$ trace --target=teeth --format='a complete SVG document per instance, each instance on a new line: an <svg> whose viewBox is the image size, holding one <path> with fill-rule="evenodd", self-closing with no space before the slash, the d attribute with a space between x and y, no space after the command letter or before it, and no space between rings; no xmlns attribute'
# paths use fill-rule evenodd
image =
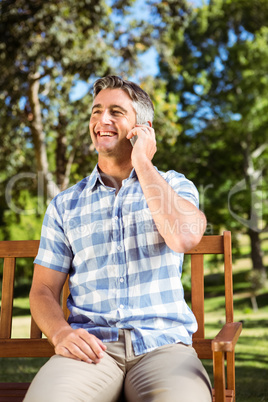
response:
<svg viewBox="0 0 268 402"><path fill-rule="evenodd" d="M117 134L113 133L114 132L99 132L99 135L102 136L107 136L111 137Z"/></svg>

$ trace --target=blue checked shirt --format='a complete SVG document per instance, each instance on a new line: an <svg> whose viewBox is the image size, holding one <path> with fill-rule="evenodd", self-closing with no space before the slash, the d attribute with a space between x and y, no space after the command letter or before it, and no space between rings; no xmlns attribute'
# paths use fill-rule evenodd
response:
<svg viewBox="0 0 268 402"><path fill-rule="evenodd" d="M104 185L96 166L91 175L55 197L48 207L43 224L39 252L34 262L41 265L70 275L69 279L70 295L67 302L70 313L69 322L73 329L82 327L105 342L118 340L118 329L130 329L135 354L139 355L153 350L162 345L180 342L191 344L192 335L197 329L196 319L185 301L181 281L183 254L172 251L165 243L154 223L134 169L128 178L123 181L122 186L116 196L115 189ZM181 174L169 170L167 173L159 172L162 176L179 195L198 206L198 193L194 185Z"/></svg>

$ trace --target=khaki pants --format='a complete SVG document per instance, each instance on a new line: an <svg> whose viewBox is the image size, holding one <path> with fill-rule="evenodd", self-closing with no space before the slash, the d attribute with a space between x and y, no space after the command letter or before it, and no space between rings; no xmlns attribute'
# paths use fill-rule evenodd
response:
<svg viewBox="0 0 268 402"><path fill-rule="evenodd" d="M119 341L107 343L107 351L99 364L90 364L56 355L51 358L40 370L33 381L24 400L26 402L112 402L121 401L123 394L127 402L212 402L211 385L207 374L193 347L180 344L174 344L163 346L149 353L139 356L134 356L129 330L120 330Z"/></svg>

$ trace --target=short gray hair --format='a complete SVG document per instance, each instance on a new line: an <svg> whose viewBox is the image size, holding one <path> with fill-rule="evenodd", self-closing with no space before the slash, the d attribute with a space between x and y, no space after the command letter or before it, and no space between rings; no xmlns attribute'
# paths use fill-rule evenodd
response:
<svg viewBox="0 0 268 402"><path fill-rule="evenodd" d="M136 124L142 124L148 121L153 121L154 115L154 107L152 102L148 94L136 84L133 82L124 80L117 76L110 75L99 79L94 83L93 90L93 98L95 98L100 91L104 89L114 89L119 88L126 92L131 99L133 103L133 107L136 112Z"/></svg>

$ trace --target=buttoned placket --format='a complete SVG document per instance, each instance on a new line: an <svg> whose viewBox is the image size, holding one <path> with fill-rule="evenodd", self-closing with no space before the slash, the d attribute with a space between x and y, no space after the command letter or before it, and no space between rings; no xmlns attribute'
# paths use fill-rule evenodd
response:
<svg viewBox="0 0 268 402"><path fill-rule="evenodd" d="M127 271L125 254L123 238L122 211L123 194L125 190L127 180L124 180L120 189L116 196L114 201L112 221L113 233L113 237L115 244L115 256L117 266L118 278L117 297L119 312L120 317L125 316L123 311L127 306L127 296L126 279Z"/></svg>

